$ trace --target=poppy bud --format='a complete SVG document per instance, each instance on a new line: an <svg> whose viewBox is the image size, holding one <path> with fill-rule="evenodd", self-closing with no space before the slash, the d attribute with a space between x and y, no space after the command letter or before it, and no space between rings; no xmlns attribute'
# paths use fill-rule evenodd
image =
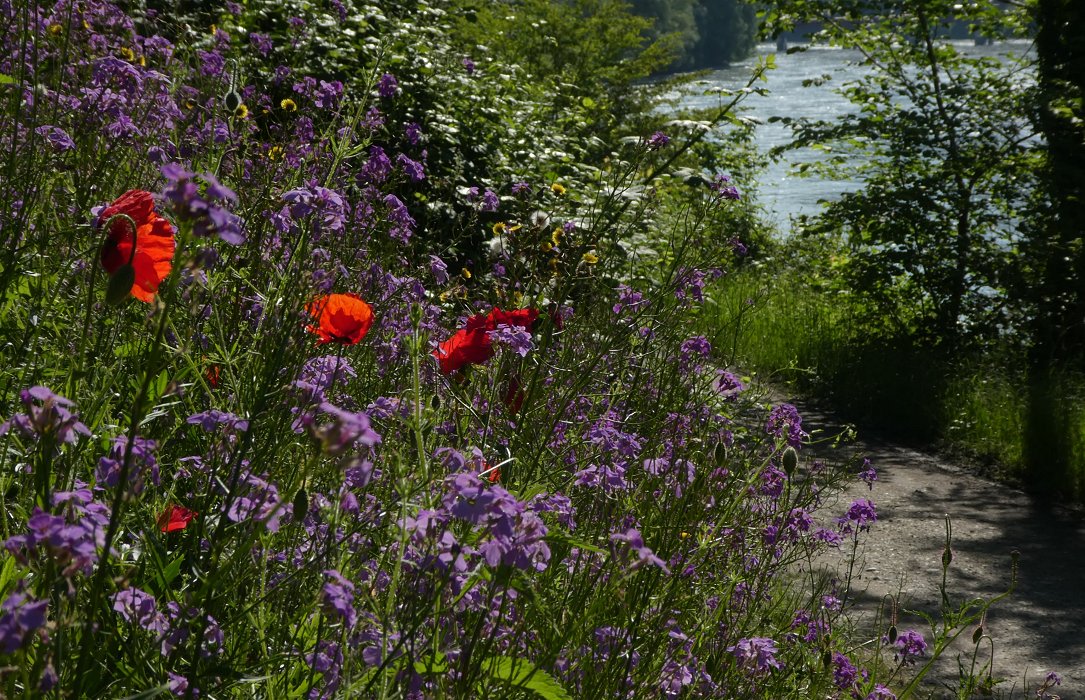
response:
<svg viewBox="0 0 1085 700"><path fill-rule="evenodd" d="M727 449L725 444L721 441L716 443L713 452L714 458L717 464L722 464L725 462L727 454Z"/></svg>
<svg viewBox="0 0 1085 700"><path fill-rule="evenodd" d="M304 518L308 511L308 496L304 487L300 487L295 494L292 502L294 519L298 520Z"/></svg>
<svg viewBox="0 0 1085 700"><path fill-rule="evenodd" d="M241 106L242 100L239 94L235 90L231 90L223 97L223 104L227 111L233 112Z"/></svg>
<svg viewBox="0 0 1085 700"><path fill-rule="evenodd" d="M981 639L983 635L983 626L981 625L977 627L972 636L972 640L974 644L978 644Z"/></svg>
<svg viewBox="0 0 1085 700"><path fill-rule="evenodd" d="M893 625L889 628L888 635L888 639L890 644L895 643L898 635L897 629L895 625Z"/></svg>
<svg viewBox="0 0 1085 700"><path fill-rule="evenodd" d="M786 474L790 477L794 472L798 463L798 457L797 452L791 445L783 451L782 458L783 467Z"/></svg>
<svg viewBox="0 0 1085 700"><path fill-rule="evenodd" d="M949 546L946 546L943 551L942 556L942 564L943 568L948 568L953 558L952 552Z"/></svg>
<svg viewBox="0 0 1085 700"><path fill-rule="evenodd" d="M135 271L133 266L129 264L125 264L118 268L114 274L109 277L106 295L106 300L109 304L114 305L121 303L126 299L135 282Z"/></svg>

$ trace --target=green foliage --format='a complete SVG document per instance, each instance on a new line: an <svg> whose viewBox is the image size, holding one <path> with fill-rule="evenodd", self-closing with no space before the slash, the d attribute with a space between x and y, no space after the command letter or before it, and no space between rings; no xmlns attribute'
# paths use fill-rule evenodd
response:
<svg viewBox="0 0 1085 700"><path fill-rule="evenodd" d="M783 118L796 134L788 148L814 147L827 154L806 173L862 180L864 187L827 204L821 216L798 224L802 235L842 235L847 244L846 257L839 269L846 286L861 294L869 305L864 321L874 333L905 334L929 345L944 345L952 354L969 342L985 340L1012 329L1021 314L1007 293L1018 272L1016 251L1022 239L1020 214L1034 191L1038 160L1033 130L1028 120L1030 59L1000 59L971 56L942 41L952 17L948 4L937 2L899 3L885 6L878 14L868 14L862 3L796 2L777 4L766 20L771 28L787 29L800 19L821 21L823 28L813 38L860 51L866 73L840 88L856 110L833 124ZM1011 23L1009 18L984 6L959 8L953 18L980 27Z"/></svg>

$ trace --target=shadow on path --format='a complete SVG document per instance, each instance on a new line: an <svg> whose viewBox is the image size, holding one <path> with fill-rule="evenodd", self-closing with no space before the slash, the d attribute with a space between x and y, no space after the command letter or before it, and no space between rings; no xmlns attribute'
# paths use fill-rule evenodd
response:
<svg viewBox="0 0 1085 700"><path fill-rule="evenodd" d="M879 519L866 538L853 587L856 619L860 629L870 630L884 599L901 591L900 610L916 609L935 614L939 611L946 515L952 520L952 559L946 584L953 607L973 597L992 598L1010 587L1012 550L1020 552L1016 586L1012 595L991 607L984 630L994 639L993 676L1006 680L996 688L1007 697L1035 697L1035 689L1048 671L1057 671L1064 679L1061 687L1054 689L1064 700L1085 699L1085 521L1070 511L1050 507L1017 490L978 477L929 454L881 441L862 439L843 449L867 456L880 474L872 492L861 482L852 486L830 510L843 512L852 498L869 497L876 503ZM829 434L840 431L839 423L820 412L800 405L805 427ZM935 683L957 680L957 653L951 652L937 662L931 673ZM971 662L973 629L968 629L954 646L967 666ZM901 613L897 629L915 628L932 637L921 618ZM989 659L990 647L984 643L980 667ZM844 566L843 552L834 566Z"/></svg>

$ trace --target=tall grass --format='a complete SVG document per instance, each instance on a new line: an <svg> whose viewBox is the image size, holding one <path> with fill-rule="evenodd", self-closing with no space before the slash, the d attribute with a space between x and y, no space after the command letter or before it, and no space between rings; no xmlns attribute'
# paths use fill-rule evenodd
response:
<svg viewBox="0 0 1085 700"><path fill-rule="evenodd" d="M769 268L749 266L720 281L712 290L711 301L701 319L702 328L719 346L730 349L730 360L780 382L789 383L812 397L824 400L849 419L865 427L880 429L898 438L942 448L1020 486L1029 487L1025 458L1025 439L1029 405L1023 354L1010 344L949 362L937 350L904 334L893 335L868 328L858 300L847 293L794 273L773 274ZM1052 397L1074 469L1064 476L1063 492L1070 501L1085 498L1085 415L1081 408L1085 377L1068 372L1054 382L1058 389Z"/></svg>

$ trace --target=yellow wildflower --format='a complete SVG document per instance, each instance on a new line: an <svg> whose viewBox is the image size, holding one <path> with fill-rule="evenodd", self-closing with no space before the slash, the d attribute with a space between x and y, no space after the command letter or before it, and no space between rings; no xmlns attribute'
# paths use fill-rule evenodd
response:
<svg viewBox="0 0 1085 700"><path fill-rule="evenodd" d="M559 196L563 196L566 192L566 188L561 184L556 182L551 185L551 191L555 194Z"/></svg>
<svg viewBox="0 0 1085 700"><path fill-rule="evenodd" d="M295 101L289 98L284 98L280 103L280 107L284 110L288 112L296 112L298 107Z"/></svg>
<svg viewBox="0 0 1085 700"><path fill-rule="evenodd" d="M588 251L583 254L582 257L583 262L592 265L599 263L599 258L597 254L593 251Z"/></svg>
<svg viewBox="0 0 1085 700"><path fill-rule="evenodd" d="M233 114L238 119L244 119L248 117L249 111L247 106L242 103L238 107L234 109Z"/></svg>

